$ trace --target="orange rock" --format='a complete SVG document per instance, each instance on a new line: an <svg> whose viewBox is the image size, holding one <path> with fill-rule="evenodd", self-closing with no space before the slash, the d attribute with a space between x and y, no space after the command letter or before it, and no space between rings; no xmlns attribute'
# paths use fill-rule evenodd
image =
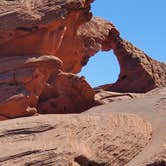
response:
<svg viewBox="0 0 166 166"><path fill-rule="evenodd" d="M45 88L39 99L38 108L39 112L42 113L78 113L83 111L93 106L94 102L94 94L95 94L93 90L86 81L83 77L79 77L73 74L61 72L54 78L52 78L50 85Z"/></svg>
<svg viewBox="0 0 166 166"><path fill-rule="evenodd" d="M24 116L32 115L37 112L35 108L30 108L31 103L30 102L30 95L23 86L19 85L1 85L0 88L1 93L0 98L0 115L4 116L8 118L12 118Z"/></svg>
<svg viewBox="0 0 166 166"><path fill-rule="evenodd" d="M6 120L9 119L5 117L0 115L0 121Z"/></svg>
<svg viewBox="0 0 166 166"><path fill-rule="evenodd" d="M0 99L0 114L9 118L12 118L36 114L37 112L44 113L64 113L79 112L83 111L93 105L94 99L94 92L93 90L84 79L77 76L73 74L64 73L60 70L62 70L62 61L54 56L38 56L34 57L26 56L19 56L15 57L11 57L1 58L0 61L1 64L0 69L0 92L1 90ZM38 105L38 110L36 109Z"/></svg>
<svg viewBox="0 0 166 166"><path fill-rule="evenodd" d="M166 86L166 64L158 62L148 57L145 53L138 49L130 43L122 39L118 31L112 23L97 17L91 19L92 15L90 12L90 4L92 1L85 0L75 1L76 0L68 1L66 0L57 4L55 0L45 3L41 3L41 1L34 0L34 1L21 2L17 0L12 2L3 0L0 6L1 11L0 18L0 33L0 43L1 57L12 56L33 55L53 55L59 57L63 62L63 68L64 72L78 73L81 69L95 53L101 50L107 51L113 48L115 55L116 55L120 65L121 71L119 78L116 84L105 86L105 90L109 90L123 92L146 92L156 87L162 86ZM13 18L15 18L15 22L12 22ZM32 8L35 4L36 8ZM11 11L10 15L7 11ZM4 24L7 20L8 24Z"/></svg>
<svg viewBox="0 0 166 166"><path fill-rule="evenodd" d="M30 55L30 56L39 55L54 55L58 57L63 61L64 65L64 71L77 73L81 68L78 59L82 58L79 56L80 51L79 49L82 43L78 41L80 40L76 35L78 27L91 19L92 15L90 11L90 6L91 0L74 0L70 1L66 0L62 1L53 0L44 2L39 0L30 1L26 1L22 2L18 0L15 0L14 2L3 0L0 5L0 51L0 57ZM79 69L77 66L79 63ZM78 50L77 52L76 47ZM7 12L10 11L10 13Z"/></svg>
<svg viewBox="0 0 166 166"><path fill-rule="evenodd" d="M120 67L120 74L117 82L114 84L99 87L109 91L122 92L146 92L155 88L155 87L166 86L166 64L154 60L142 51L134 46L130 42L123 40L120 36L120 34L113 24L109 22L99 18L94 17L87 23L81 26L78 31L78 34L84 44L84 50L87 54L87 59L93 55L98 51L102 50L107 51L113 49L114 53L119 61Z"/></svg>
<svg viewBox="0 0 166 166"><path fill-rule="evenodd" d="M124 40L119 37L115 39L113 39L112 43L114 43L113 49L115 54L116 55L120 65L120 74L117 82L109 87L108 85L108 89L112 91L127 92L146 92L153 89L157 87L164 86L166 85L166 64L154 60L142 51L134 46L129 42Z"/></svg>
<svg viewBox="0 0 166 166"><path fill-rule="evenodd" d="M53 71L58 72L62 67L62 63L58 58L49 56L35 57L21 56L19 57L1 58L0 61L1 66L0 67L0 115L10 118L12 118L31 115L36 114L37 110L36 109L38 101L38 99L43 90L50 75Z"/></svg>

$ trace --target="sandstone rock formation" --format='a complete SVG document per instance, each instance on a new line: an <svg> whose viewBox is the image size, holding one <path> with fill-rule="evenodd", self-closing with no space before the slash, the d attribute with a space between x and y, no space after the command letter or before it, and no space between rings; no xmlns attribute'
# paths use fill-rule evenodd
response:
<svg viewBox="0 0 166 166"><path fill-rule="evenodd" d="M77 39L76 33L79 26L90 20L92 15L90 11L90 2L93 0L51 0L53 1L45 0L28 0L24 1L18 0L10 1L6 0L2 0L0 6L0 49L1 51L0 56L7 57L7 56L38 55L55 55L63 61L64 65L64 71L77 73L81 68L79 61L81 58L79 47L80 44L79 39ZM72 47L75 46L75 48Z"/></svg>
<svg viewBox="0 0 166 166"><path fill-rule="evenodd" d="M40 115L35 117L19 119L9 121L1 122L0 127L0 165L6 166L13 165L17 166L22 165L31 165L35 166L40 165L73 166L76 162L78 166L87 166L91 165L95 166L102 165L124 165L140 152L149 141L152 132L151 125L138 116L131 114L102 113L104 114L89 114L67 115Z"/></svg>
<svg viewBox="0 0 166 166"><path fill-rule="evenodd" d="M120 34L113 24L97 17L93 17L88 23L84 24L79 28L78 33L84 44L84 48L89 58L91 56L95 53L100 50L107 51L112 49L117 58L119 62L120 68L120 74L118 80L115 84L107 85L99 87L105 90L119 92L133 92L135 93L146 92L160 86L166 86L166 64L154 60L142 51L134 46L129 42L120 38Z"/></svg>
<svg viewBox="0 0 166 166"><path fill-rule="evenodd" d="M0 115L4 118L22 116L34 114L37 112L44 113L63 113L80 112L90 107L94 104L94 91L86 82L83 78L79 78L72 74L67 74L62 72L67 72L78 73L81 69L95 53L101 50L106 51L112 49L117 57L120 65L121 71L118 81L114 84L98 87L107 91L124 92L146 92L157 87L166 85L166 65L150 58L143 52L135 47L130 43L122 39L118 31L113 24L98 17L92 17L90 10L90 5L91 1L87 0L71 1L67 0L51 1L46 0L44 1L39 0L31 1L32 0L22 1L17 0L11 1L3 0L0 5L0 59L0 63L3 69L4 61L12 68L0 71L1 77L1 104L1 111ZM53 56L58 57L63 63L60 68L56 63L49 71L49 64L44 66L45 60L41 59L44 70L37 74L39 78L35 78L28 86L23 85L40 70L37 66L35 71L33 65L28 69L25 65L18 67L22 69L17 70L17 67L13 66L14 61L19 61L18 66L29 58L45 56L50 56L50 63L54 63ZM8 91L7 96L3 95ZM21 113L15 111L19 109ZM14 79L18 77L19 81ZM44 71L47 67L48 70Z"/></svg>
<svg viewBox="0 0 166 166"><path fill-rule="evenodd" d="M105 104L116 101L127 100L133 99L137 97L141 97L145 95L144 94L136 93L126 93L112 92L107 90L107 91L102 89L98 89L94 91L96 92L95 97L96 104L98 103L100 105Z"/></svg>
<svg viewBox="0 0 166 166"><path fill-rule="evenodd" d="M166 164L166 142L165 138L166 128L166 118L165 113L166 107L166 88L154 88L166 86L166 64L154 60L146 54L121 37L120 33L112 23L97 17L93 17L90 11L90 5L93 0L1 0L0 7L0 122L0 145L0 165L5 166L30 165L37 166L39 165L60 166L150 166ZM95 55L98 51L108 51L112 49L118 59L121 71L117 83L105 85L92 89L85 79L76 75L87 63L90 57ZM80 113L88 109L90 109L86 112L81 114L59 115L38 115L41 114L57 114ZM2 121L16 117L18 119L7 121ZM37 115L30 118L26 118L23 116L30 116ZM144 94L138 94L144 92L151 92ZM96 107L92 106L103 105Z"/></svg>
<svg viewBox="0 0 166 166"><path fill-rule="evenodd" d="M166 138L166 120L165 111L160 111L164 105L161 104L166 94L166 88L156 89L141 97L130 100L116 101L112 103L92 108L86 112L81 114L59 115L42 115L26 118L19 118L8 121L4 121L0 123L0 165L5 166L13 165L17 166L22 165L28 165L39 166L37 165L61 166L65 165L70 166L106 166L104 165L113 166L161 166L165 165L166 147L165 148Z"/></svg>
<svg viewBox="0 0 166 166"><path fill-rule="evenodd" d="M61 71L62 67L62 63L59 59L54 56L43 56L37 57L21 56L15 57L11 57L1 58L0 61L1 65L0 70L0 89L1 93L0 98L0 115L5 118L14 118L16 117L32 115L38 112L36 108L39 107L41 113L67 113L76 111L80 112L88 108L93 103L94 99L94 92L84 79L79 77L72 74L65 73Z"/></svg>
<svg viewBox="0 0 166 166"><path fill-rule="evenodd" d="M38 100L38 98L42 91L46 83L49 76L52 71L57 71L61 68L62 64L60 60L55 57L47 56L35 57L23 56L21 57L11 57L1 58L0 61L1 64L0 69L0 90L1 94L0 99L0 115L5 117L8 118L31 115L36 113L37 112L36 108Z"/></svg>
<svg viewBox="0 0 166 166"><path fill-rule="evenodd" d="M146 92L155 88L158 87L166 86L166 64L156 61L149 57L145 53L138 49L129 42L125 41L120 38L118 38L112 43L115 44L114 48L114 52L118 59L120 65L120 69L121 71L118 80L115 84L108 86L106 86L105 90L117 91L122 92L135 92L139 93L142 92Z"/></svg>
<svg viewBox="0 0 166 166"><path fill-rule="evenodd" d="M94 101L94 96L95 94L93 90L87 83L84 78L85 77L79 77L73 74L72 74L61 72L55 76L54 72L54 76L51 76L46 87L44 88L42 93L39 98L38 109L40 114L41 113L79 113L91 107L95 104Z"/></svg>
<svg viewBox="0 0 166 166"><path fill-rule="evenodd" d="M90 10L90 5L91 1L87 0L59 0L53 1L29 0L23 1L17 0L11 1L3 0L0 5L0 62L1 66L0 75L0 86L1 92L0 111L1 119L30 115L37 113L63 113L80 112L90 107L94 104L94 91L86 82L83 78L79 78L72 74L67 74L62 72L67 72L78 73L81 69L95 53L101 50L106 51L113 49L119 61L121 72L118 80L115 84L99 87L107 91L126 92L146 92L156 87L166 85L166 65L151 59L143 52L135 47L130 43L122 39L118 31L113 24L98 17L92 17ZM36 62L29 67L22 65L29 59L33 59L40 56L40 63L36 66ZM55 56L59 58L64 63L57 67L58 60ZM44 58L46 55L51 57ZM6 63L8 64L6 68Z"/></svg>
<svg viewBox="0 0 166 166"><path fill-rule="evenodd" d="M91 18L91 14L89 11L90 5L90 1L58 0L51 1L45 0L46 1L37 0L33 1L29 0L23 1L17 0L11 1L3 0L0 5L0 66L0 113L1 119L12 118L31 115L38 113L62 113L81 112L93 105L94 99L94 92L93 90L84 79L72 74L63 72L63 71L74 72L74 68L70 70L71 66L81 64L74 60L79 58L73 56L72 50L68 50L67 48L72 49L74 38L79 25L84 23ZM70 21L75 19L75 22ZM60 53L57 51L60 49ZM57 58L59 56L61 60Z"/></svg>

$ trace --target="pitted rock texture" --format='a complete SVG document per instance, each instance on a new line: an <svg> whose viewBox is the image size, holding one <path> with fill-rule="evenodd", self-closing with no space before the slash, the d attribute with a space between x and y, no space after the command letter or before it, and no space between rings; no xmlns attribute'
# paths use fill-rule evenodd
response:
<svg viewBox="0 0 166 166"><path fill-rule="evenodd" d="M154 60L142 51L134 46L129 42L124 40L119 37L116 37L112 42L114 52L119 62L120 66L120 74L117 82L109 87L109 86L105 88L108 89L112 91L127 92L138 92L136 93L146 92L151 90L157 87L164 86L166 86L166 64Z"/></svg>
<svg viewBox="0 0 166 166"><path fill-rule="evenodd" d="M104 114L89 114L67 115L41 115L34 117L17 119L3 122L0 123L0 165L6 166L11 165L19 166L20 165L31 165L36 166L41 165L71 166L75 165L84 166L95 165L121 166L125 164L138 154L150 140L152 130L150 124L138 116L133 114L102 113Z"/></svg>
<svg viewBox="0 0 166 166"><path fill-rule="evenodd" d="M83 44L82 48L81 53L84 53L84 57L81 62L82 66L86 65L86 64L91 56L92 56L99 51L107 51L111 49L110 46L111 39L109 36L110 32L115 33L113 34L119 36L119 33L115 26L110 22L98 17L92 17L92 19L88 22L80 26L77 32L77 34Z"/></svg>

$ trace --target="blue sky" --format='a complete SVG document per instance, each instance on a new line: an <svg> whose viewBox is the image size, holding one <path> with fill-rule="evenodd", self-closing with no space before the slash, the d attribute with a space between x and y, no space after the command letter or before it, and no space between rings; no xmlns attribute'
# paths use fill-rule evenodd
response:
<svg viewBox="0 0 166 166"><path fill-rule="evenodd" d="M150 56L155 59L166 63L166 0L141 0L137 1L129 0L121 1L123 0L96 0L92 5L92 11L94 16L99 16L111 22L117 27L121 34L121 37L131 42L136 46L144 51ZM79 75L84 75L89 83L90 83L92 87L95 87L103 84L115 82L117 79L120 71L118 63L116 58L111 51L107 52L98 52L95 56L91 58L87 65L84 67Z"/></svg>

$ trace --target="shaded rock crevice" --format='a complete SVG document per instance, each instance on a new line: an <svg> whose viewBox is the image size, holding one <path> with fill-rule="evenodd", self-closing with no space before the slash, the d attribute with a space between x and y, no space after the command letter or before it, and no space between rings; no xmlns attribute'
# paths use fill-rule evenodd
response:
<svg viewBox="0 0 166 166"><path fill-rule="evenodd" d="M94 161L92 161L86 157L82 155L81 155L77 157L75 157L74 161L80 165L78 166L106 166L109 164L103 163L98 163Z"/></svg>
<svg viewBox="0 0 166 166"><path fill-rule="evenodd" d="M166 165L166 161L162 160L160 161L156 161L153 163L145 165L147 166L165 166Z"/></svg>

